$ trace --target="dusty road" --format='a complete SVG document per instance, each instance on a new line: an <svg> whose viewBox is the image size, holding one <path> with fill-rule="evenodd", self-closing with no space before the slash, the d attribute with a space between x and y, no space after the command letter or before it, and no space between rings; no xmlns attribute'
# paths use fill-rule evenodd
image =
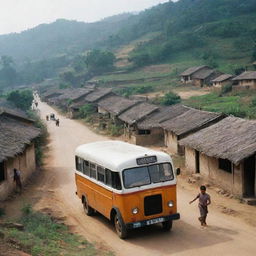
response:
<svg viewBox="0 0 256 256"><path fill-rule="evenodd" d="M40 183L42 184L34 193L42 193L37 198L36 207L39 209L46 208L50 208L59 215L66 219L67 224L71 226L72 230L83 235L91 241L98 243L99 246L109 248L118 255L126 256L137 255L145 256L176 255L230 255L255 255L256 251L256 228L247 224L242 220L232 216L228 216L215 209L214 205L210 207L209 220L209 228L201 229L197 220L198 214L197 204L189 205L188 203L195 195L195 191L187 189L180 185L178 191L178 207L181 214L181 220L174 222L173 229L170 233L163 233L160 226L151 226L144 229L138 230L132 232L130 238L124 241L118 238L112 226L107 219L99 215L92 217L85 216L83 212L81 203L75 194L76 190L74 180L74 150L79 144L108 139L105 137L97 135L85 126L76 121L68 119L62 116L57 114L60 119L60 127L56 127L54 122L47 122L48 128L50 135L50 142L48 156L46 164L46 170ZM43 118L47 114L57 112L44 103L40 103L39 107Z"/></svg>

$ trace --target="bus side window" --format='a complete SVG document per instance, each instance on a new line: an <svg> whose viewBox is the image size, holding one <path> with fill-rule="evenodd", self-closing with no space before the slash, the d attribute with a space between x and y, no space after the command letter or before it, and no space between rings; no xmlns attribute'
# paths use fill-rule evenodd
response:
<svg viewBox="0 0 256 256"><path fill-rule="evenodd" d="M96 179L96 165L91 163L90 164L90 177Z"/></svg>
<svg viewBox="0 0 256 256"><path fill-rule="evenodd" d="M99 166L97 166L97 180L103 183L105 183L105 172L104 168L103 168Z"/></svg>
<svg viewBox="0 0 256 256"><path fill-rule="evenodd" d="M121 190L121 182L120 177L118 172L112 172L112 187L118 190Z"/></svg>
<svg viewBox="0 0 256 256"><path fill-rule="evenodd" d="M112 174L111 170L107 169L105 170L106 178L105 184L111 187L112 187L112 177L111 172Z"/></svg>
<svg viewBox="0 0 256 256"><path fill-rule="evenodd" d="M83 160L80 158L76 156L76 170L82 172L83 172Z"/></svg>
<svg viewBox="0 0 256 256"><path fill-rule="evenodd" d="M89 176L89 162L84 160L83 163L83 173L88 176Z"/></svg>

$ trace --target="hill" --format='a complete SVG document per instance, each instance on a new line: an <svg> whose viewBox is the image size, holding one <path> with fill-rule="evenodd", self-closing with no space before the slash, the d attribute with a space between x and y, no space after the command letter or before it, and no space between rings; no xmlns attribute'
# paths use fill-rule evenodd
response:
<svg viewBox="0 0 256 256"><path fill-rule="evenodd" d="M20 33L14 33L0 36L0 51L1 55L7 55L12 57L17 62L21 62L29 60L34 61L55 57L63 54L68 55L73 55L88 49L94 47L95 42L107 39L111 34L119 31L125 24L127 19L133 15L129 14L122 14L107 18L101 21L93 23L87 23L60 19L50 24L43 24L36 27Z"/></svg>

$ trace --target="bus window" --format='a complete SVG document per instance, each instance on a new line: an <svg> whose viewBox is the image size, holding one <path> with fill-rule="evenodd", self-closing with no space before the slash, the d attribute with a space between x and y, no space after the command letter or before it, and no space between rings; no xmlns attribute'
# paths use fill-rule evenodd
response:
<svg viewBox="0 0 256 256"><path fill-rule="evenodd" d="M121 182L120 178L119 173L115 172L112 172L111 177L112 175L112 187L118 190L121 190L122 189Z"/></svg>
<svg viewBox="0 0 256 256"><path fill-rule="evenodd" d="M96 165L91 163L90 164L90 177L96 179Z"/></svg>
<svg viewBox="0 0 256 256"><path fill-rule="evenodd" d="M112 186L112 179L111 172L112 174L111 170L107 169L105 170L106 178L106 182L105 180L106 185L110 186L111 188Z"/></svg>
<svg viewBox="0 0 256 256"><path fill-rule="evenodd" d="M99 166L97 166L97 180L103 183L105 182L105 172L104 168L103 168Z"/></svg>
<svg viewBox="0 0 256 256"><path fill-rule="evenodd" d="M150 184L151 183L149 174L148 169L146 166L144 167L134 168L128 169L123 172L124 182L124 184L125 188L129 188L141 186Z"/></svg>
<svg viewBox="0 0 256 256"><path fill-rule="evenodd" d="M174 179L172 168L170 164L168 163L163 163L165 164L160 164L152 165L148 167L151 179L152 182L155 183L169 181Z"/></svg>
<svg viewBox="0 0 256 256"><path fill-rule="evenodd" d="M83 173L88 176L89 176L89 162L87 161L83 161Z"/></svg>
<svg viewBox="0 0 256 256"><path fill-rule="evenodd" d="M76 156L75 158L76 160L76 170L82 172L83 170L83 160L80 158Z"/></svg>

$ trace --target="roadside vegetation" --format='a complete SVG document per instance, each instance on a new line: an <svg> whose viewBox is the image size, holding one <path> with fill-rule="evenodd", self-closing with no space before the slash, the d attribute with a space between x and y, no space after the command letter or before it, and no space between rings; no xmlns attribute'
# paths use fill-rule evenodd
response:
<svg viewBox="0 0 256 256"><path fill-rule="evenodd" d="M22 215L16 222L21 224L16 227L7 222L0 226L0 231L4 236L4 241L11 246L34 256L41 255L47 256L72 255L76 255L95 256L93 255L107 256L114 255L110 252L104 251L98 249L91 243L79 236L71 233L68 228L68 227L58 221L55 218L33 210L30 205L27 205L22 208Z"/></svg>

